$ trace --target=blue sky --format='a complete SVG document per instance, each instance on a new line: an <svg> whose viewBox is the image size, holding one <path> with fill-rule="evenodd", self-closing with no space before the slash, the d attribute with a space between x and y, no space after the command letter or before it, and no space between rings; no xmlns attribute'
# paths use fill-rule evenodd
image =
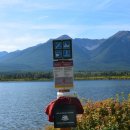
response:
<svg viewBox="0 0 130 130"><path fill-rule="evenodd" d="M89 38L94 39L107 38L117 32L121 30L130 30L130 0L0 0L0 51L8 51L8 52L17 50L21 50L44 42L51 38L55 38L61 35L66 34L73 38Z"/></svg>

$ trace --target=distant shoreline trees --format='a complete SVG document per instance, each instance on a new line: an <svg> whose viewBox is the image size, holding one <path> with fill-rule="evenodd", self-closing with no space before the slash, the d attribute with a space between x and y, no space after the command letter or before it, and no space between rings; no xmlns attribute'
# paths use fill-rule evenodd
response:
<svg viewBox="0 0 130 130"><path fill-rule="evenodd" d="M52 72L2 72L4 73L0 73L0 81L15 81L16 80L18 81L21 80L19 81L24 80L22 81L26 80L24 81L39 80L51 80L53 77Z"/></svg>
<svg viewBox="0 0 130 130"><path fill-rule="evenodd" d="M111 79L109 80L114 79L130 79L130 72L128 71L129 72L123 71L109 71L95 72L91 72L77 71L79 72L75 72L75 79L81 79L85 80L86 79L91 80L106 79Z"/></svg>
<svg viewBox="0 0 130 130"><path fill-rule="evenodd" d="M36 81L40 81L38 80L42 81L53 80L53 72L0 72L0 81L34 81L32 80ZM124 71L126 72L120 71L113 71L97 72L92 72L86 71L88 72L82 71L76 71L78 72L74 72L74 79L77 80L97 80L110 79L108 80L115 79L130 79L130 74L129 70L128 72Z"/></svg>

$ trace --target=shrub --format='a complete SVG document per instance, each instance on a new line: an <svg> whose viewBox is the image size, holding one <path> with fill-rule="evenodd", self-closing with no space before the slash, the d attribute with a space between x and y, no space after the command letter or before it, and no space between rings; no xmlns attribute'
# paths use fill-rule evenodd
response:
<svg viewBox="0 0 130 130"><path fill-rule="evenodd" d="M89 100L90 101L85 101L87 102L84 106L84 114L82 115L78 115L77 122L77 126L76 128L72 128L72 130L130 130L130 95L129 93L127 101L124 97L124 95L122 92L121 97L117 94L115 99L110 98L102 101L93 102ZM54 130L54 128L53 126L50 126L46 127L46 130Z"/></svg>
<svg viewBox="0 0 130 130"><path fill-rule="evenodd" d="M117 95L115 99L107 99L102 101L94 102L87 102L84 108L84 113L80 118L78 121L78 123L77 128L73 128L76 130L130 130L130 96L129 94L127 101L122 95L122 100L119 101L119 96Z"/></svg>

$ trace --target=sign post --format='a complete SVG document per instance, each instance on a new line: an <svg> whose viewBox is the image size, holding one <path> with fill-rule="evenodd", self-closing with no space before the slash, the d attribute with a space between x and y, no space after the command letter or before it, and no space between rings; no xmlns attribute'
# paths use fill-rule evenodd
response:
<svg viewBox="0 0 130 130"><path fill-rule="evenodd" d="M71 89L73 86L73 68L72 51L72 39L67 39L63 40L53 40L53 69L55 84L55 88L64 90L67 89Z"/></svg>
<svg viewBox="0 0 130 130"><path fill-rule="evenodd" d="M66 39L68 40L64 39L66 40L53 40L53 65L54 69L53 69L55 84L55 89L56 87L59 91L60 92L64 93L64 92L68 91L68 93L73 86L73 68L72 51L72 39ZM61 126L65 126L66 122L66 121L64 122L59 122L63 125L59 126L61 127L61 130L71 130L71 129L72 126L76 126L76 124L71 124L71 125L68 122L68 128L65 127L65 128ZM54 126L57 127L56 123L57 121L57 120L54 122ZM58 109L62 108L61 105ZM55 117L58 117L56 114ZM73 119L76 120L76 119L77 118ZM69 125L71 126L71 127L69 127ZM63 109L66 110L68 109ZM73 114L74 116L74 113Z"/></svg>
<svg viewBox="0 0 130 130"><path fill-rule="evenodd" d="M72 47L72 39L63 39L61 40L53 40L53 71L55 84L54 84L56 89L58 89L57 95L57 99L51 102L47 107L45 111L45 112L48 116L48 120L51 122L54 122L54 127L56 128L60 128L60 130L71 130L72 127L76 127L77 124L76 119L76 115L79 114L83 114L83 109L82 105L77 97L74 96L70 91L70 89L72 89L74 85L73 84L73 66Z"/></svg>

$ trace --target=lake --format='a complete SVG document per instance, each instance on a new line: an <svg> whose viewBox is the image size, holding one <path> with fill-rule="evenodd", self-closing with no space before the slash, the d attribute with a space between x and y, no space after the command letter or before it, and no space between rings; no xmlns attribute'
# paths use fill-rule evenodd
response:
<svg viewBox="0 0 130 130"><path fill-rule="evenodd" d="M0 82L0 130L37 130L46 126L44 125L50 123L47 121L47 117L44 112L45 108L49 102L56 98L56 94L57 92L55 88L53 86L53 82ZM75 86L73 90L74 91L78 94L80 98L84 98L94 100L94 101L101 100L111 97L116 97L114 96L118 93L124 92L125 96L129 94L130 92L130 80L92 80L90 81L76 81L74 82Z"/></svg>

